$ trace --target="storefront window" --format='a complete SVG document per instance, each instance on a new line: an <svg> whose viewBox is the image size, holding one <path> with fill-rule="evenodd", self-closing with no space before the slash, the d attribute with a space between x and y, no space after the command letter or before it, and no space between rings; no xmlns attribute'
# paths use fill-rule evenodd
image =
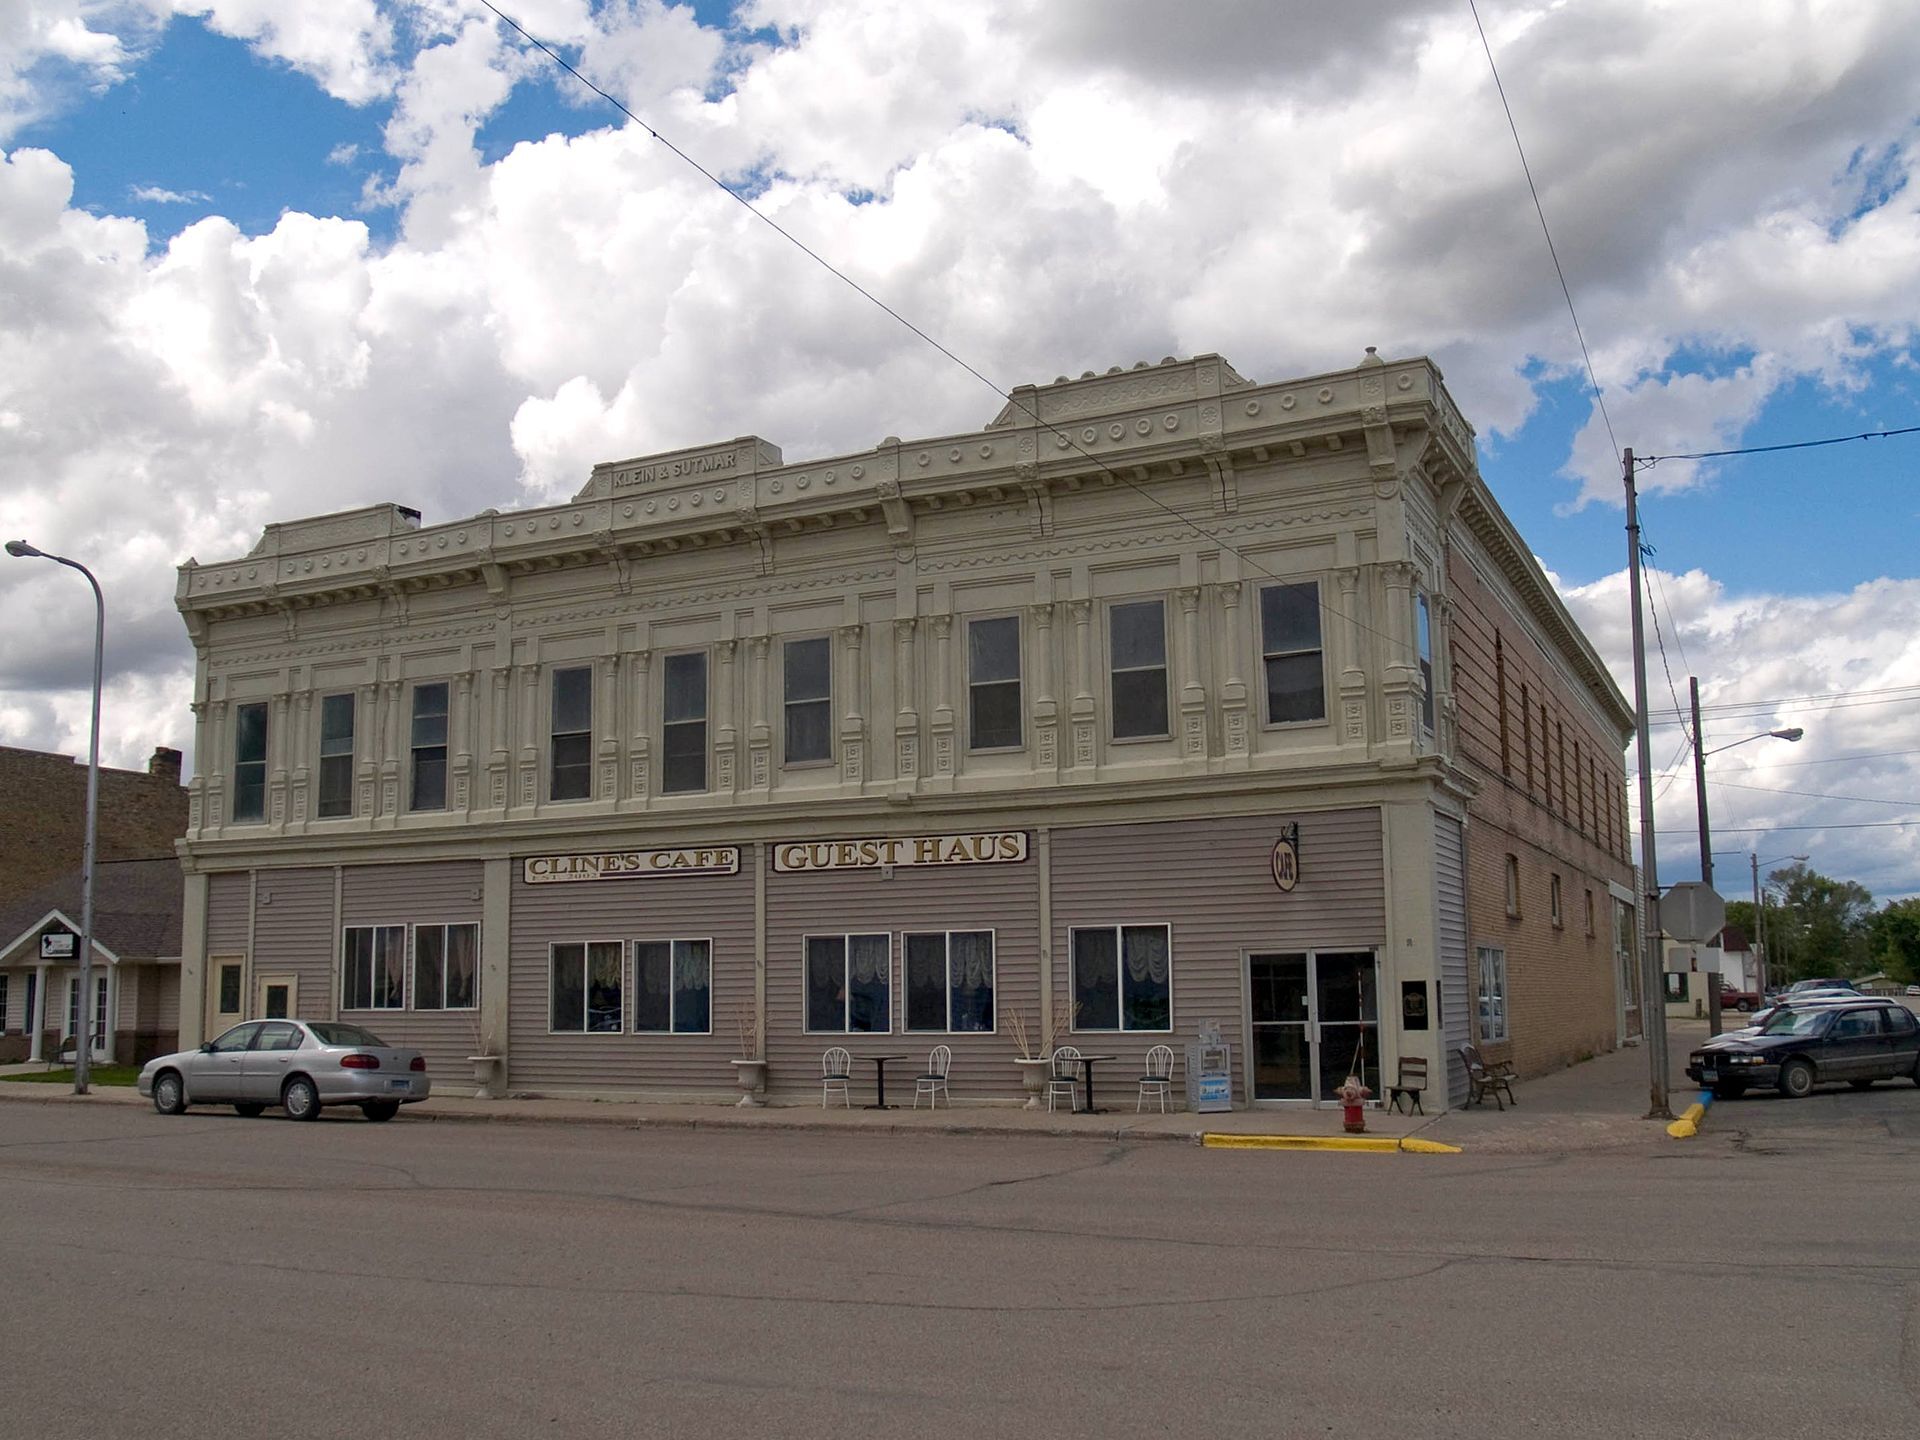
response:
<svg viewBox="0 0 1920 1440"><path fill-rule="evenodd" d="M883 933L807 937L805 941L806 969L806 1029L812 1033L883 1033L891 1031L890 986L891 936Z"/></svg>
<svg viewBox="0 0 1920 1440"><path fill-rule="evenodd" d="M618 942L555 944L550 949L550 1028L553 1032L616 1033L623 1028L622 945Z"/></svg>
<svg viewBox="0 0 1920 1440"><path fill-rule="evenodd" d="M1509 1038L1506 989L1507 979L1506 953L1502 948L1480 947L1477 952L1478 962L1478 1032L1480 1041L1484 1043L1504 1041Z"/></svg>
<svg viewBox="0 0 1920 1440"><path fill-rule="evenodd" d="M1171 974L1170 929L1164 924L1076 930L1071 931L1074 1013L1072 1028L1076 1031L1166 1031L1171 1029Z"/></svg>
<svg viewBox="0 0 1920 1440"><path fill-rule="evenodd" d="M402 925L350 927L344 930L342 1010L405 1008L405 965L407 926Z"/></svg>
<svg viewBox="0 0 1920 1440"><path fill-rule="evenodd" d="M994 1028L994 937L991 931L908 934L904 936L905 1028L910 1031L963 1032L991 1032Z"/></svg>
<svg viewBox="0 0 1920 1440"><path fill-rule="evenodd" d="M711 1030L711 942L707 940L634 941L634 969L633 1030L637 1033L710 1034Z"/></svg>
<svg viewBox="0 0 1920 1440"><path fill-rule="evenodd" d="M415 926L414 933L414 1010L471 1009L477 1005L477 976L478 926L472 924Z"/></svg>

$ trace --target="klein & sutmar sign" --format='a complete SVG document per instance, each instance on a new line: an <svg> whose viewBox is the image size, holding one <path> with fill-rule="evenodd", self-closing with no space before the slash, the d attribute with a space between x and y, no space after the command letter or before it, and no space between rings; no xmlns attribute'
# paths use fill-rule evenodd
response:
<svg viewBox="0 0 1920 1440"><path fill-rule="evenodd" d="M572 883L671 875L730 875L740 871L739 847L721 846L639 850L527 857L523 868L528 884Z"/></svg>
<svg viewBox="0 0 1920 1440"><path fill-rule="evenodd" d="M773 847L773 868L778 873L840 869L1016 863L1028 859L1028 837L1026 831L953 834L894 838L881 837L838 841L777 843Z"/></svg>

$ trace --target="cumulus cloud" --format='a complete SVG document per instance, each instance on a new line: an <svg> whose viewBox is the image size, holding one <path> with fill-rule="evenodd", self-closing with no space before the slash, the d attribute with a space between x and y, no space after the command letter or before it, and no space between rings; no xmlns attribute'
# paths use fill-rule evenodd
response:
<svg viewBox="0 0 1920 1440"><path fill-rule="evenodd" d="M267 520L392 497L441 516L571 493L593 461L756 430L797 456L981 424L999 401L467 0L24 0L0 8L0 130L132 75L167 24L203 24L383 120L383 162L366 198L396 212L396 239L378 244L356 219L289 208L264 234L209 215L155 248L139 221L76 211L66 160L38 149L0 154L0 471L37 477L0 495L7 530L110 560L126 682L181 673L170 565L243 551ZM1581 358L1471 20L1457 4L1220 3L1178 9L1142 0L991 0L955 7L882 0L752 0L725 34L658 0L521 0L512 13L789 232L1006 386L1171 353L1218 350L1259 379L1353 363L1364 345L1435 355L1483 435L1518 430L1544 384L1582 375ZM1920 225L1911 196L1920 33L1894 4L1811 8L1790 0L1713 0L1656 8L1631 0L1495 0L1481 6L1618 428L1656 452L1733 442L1775 395L1809 381L1844 394L1872 364L1909 351L1920 316ZM1824 631L1838 649L1809 656L1796 599L1720 593L1710 578L1673 576L1683 638L1731 695L1802 694L1906 674L1869 616ZM70 577L0 565L0 597L34 621L0 633L1 734L53 743L71 732ZM1616 503L1618 465L1596 416L1564 458L1563 501ZM476 140L521 98L561 98L581 135L527 133L504 156ZM112 731L132 735L168 709L162 691L115 690ZM1836 614L1912 601L1897 588L1818 602ZM1617 614L1570 591L1618 658ZM1701 484L1700 472L1666 464L1646 475L1649 491ZM343 141L331 165L372 158Z"/></svg>

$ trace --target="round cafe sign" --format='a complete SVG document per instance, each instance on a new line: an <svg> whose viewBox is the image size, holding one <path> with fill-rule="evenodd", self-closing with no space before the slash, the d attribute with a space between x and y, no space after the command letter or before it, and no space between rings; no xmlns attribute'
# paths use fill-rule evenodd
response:
<svg viewBox="0 0 1920 1440"><path fill-rule="evenodd" d="M1290 892L1296 887L1299 877L1299 858L1297 841L1290 837L1284 837L1275 842L1272 853L1271 866L1274 880L1281 892Z"/></svg>

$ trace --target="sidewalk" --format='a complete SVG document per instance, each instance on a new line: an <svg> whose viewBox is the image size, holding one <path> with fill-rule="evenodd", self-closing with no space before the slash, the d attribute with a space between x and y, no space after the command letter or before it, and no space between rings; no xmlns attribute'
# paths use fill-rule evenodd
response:
<svg viewBox="0 0 1920 1440"><path fill-rule="evenodd" d="M1136 1112L1124 1107L1093 1115L982 1105L939 1109L823 1109L815 1102L744 1109L727 1103L656 1102L621 1096L473 1099L459 1083L441 1080L432 1098L402 1110L402 1121L596 1124L632 1129L764 1131L826 1130L840 1133L1065 1137L1124 1142L1162 1140L1197 1143L1202 1134L1338 1137L1343 1132L1338 1108L1238 1110L1220 1114ZM1645 1051L1636 1045L1514 1087L1517 1103L1502 1112L1486 1105L1434 1115L1406 1115L1374 1109L1367 1112L1367 1134L1387 1138L1414 1137L1456 1146L1469 1153L1559 1153L1674 1144L1661 1124L1643 1118L1649 1102ZM0 1082L0 1100L77 1104L148 1104L132 1087L97 1087L81 1098L62 1085ZM1670 1050L1679 1073L1688 1049L1704 1035L1704 1026L1681 1021L1670 1026ZM1681 1074L1672 1105L1676 1113L1694 1098ZM6 1066L0 1075L39 1067Z"/></svg>

